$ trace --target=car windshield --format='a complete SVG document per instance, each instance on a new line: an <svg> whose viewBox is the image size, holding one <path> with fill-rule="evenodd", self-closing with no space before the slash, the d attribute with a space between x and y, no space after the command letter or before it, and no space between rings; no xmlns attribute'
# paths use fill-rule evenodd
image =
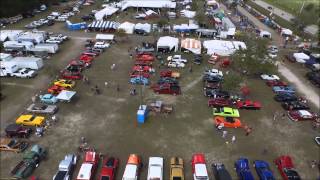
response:
<svg viewBox="0 0 320 180"><path fill-rule="evenodd" d="M300 178L297 172L293 170L284 169L285 174L287 175L289 179L297 180L301 179Z"/></svg>
<svg viewBox="0 0 320 180"><path fill-rule="evenodd" d="M111 167L113 166L114 162L114 158L110 158L106 163L106 166Z"/></svg>
<svg viewBox="0 0 320 180"><path fill-rule="evenodd" d="M171 179L176 180L182 180L182 178L180 177L175 177L175 176Z"/></svg>
<svg viewBox="0 0 320 180"><path fill-rule="evenodd" d="M18 142L14 139L12 139L8 144L9 147L12 147Z"/></svg>
<svg viewBox="0 0 320 180"><path fill-rule="evenodd" d="M101 180L109 180L111 178L108 176L103 176L102 175Z"/></svg>

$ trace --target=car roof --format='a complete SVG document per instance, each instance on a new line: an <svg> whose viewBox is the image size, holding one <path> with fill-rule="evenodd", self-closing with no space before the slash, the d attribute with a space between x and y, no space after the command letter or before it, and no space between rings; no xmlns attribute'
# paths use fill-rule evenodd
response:
<svg viewBox="0 0 320 180"><path fill-rule="evenodd" d="M204 164L195 164L195 175L198 176L206 176L204 177L208 176L207 169L206 170L206 165Z"/></svg>
<svg viewBox="0 0 320 180"><path fill-rule="evenodd" d="M298 110L298 113L302 116L312 116L312 115L309 111L305 110Z"/></svg>
<svg viewBox="0 0 320 180"><path fill-rule="evenodd" d="M124 175L123 173L123 178L129 178L127 179L131 178L131 179L135 178L137 170L137 165L127 164L125 168Z"/></svg>
<svg viewBox="0 0 320 180"><path fill-rule="evenodd" d="M89 179L91 175L91 169L93 168L93 164L87 163L83 163L80 168L77 178L78 179Z"/></svg>

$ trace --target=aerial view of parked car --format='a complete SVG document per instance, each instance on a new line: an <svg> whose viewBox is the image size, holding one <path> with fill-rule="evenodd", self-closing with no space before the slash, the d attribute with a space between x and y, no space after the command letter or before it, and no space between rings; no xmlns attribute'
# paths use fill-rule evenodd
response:
<svg viewBox="0 0 320 180"><path fill-rule="evenodd" d="M29 112L33 113L46 114L52 114L56 113L56 112L58 109L59 108L55 105L51 105L39 104L32 103L26 110Z"/></svg>
<svg viewBox="0 0 320 180"><path fill-rule="evenodd" d="M130 78L130 83L133 84L145 85L149 85L149 79L144 77L143 77L139 76L141 77L136 77Z"/></svg>
<svg viewBox="0 0 320 180"><path fill-rule="evenodd" d="M125 170L123 174L122 180L137 180L139 177L141 166L141 161L140 157L136 154L130 154L126 165Z"/></svg>
<svg viewBox="0 0 320 180"><path fill-rule="evenodd" d="M156 179L159 180L163 180L163 158L161 157L151 157L149 158L148 171L147 180L152 180Z"/></svg>
<svg viewBox="0 0 320 180"><path fill-rule="evenodd" d="M288 116L290 120L295 121L300 121L311 120L315 120L317 117L318 116L314 113L307 110L292 110L288 111Z"/></svg>
<svg viewBox="0 0 320 180"><path fill-rule="evenodd" d="M55 95L57 95L63 90L67 90L67 88L60 86L54 85L48 88L48 93Z"/></svg>
<svg viewBox="0 0 320 180"><path fill-rule="evenodd" d="M72 179L72 175L77 162L77 156L73 154L67 154L64 159L59 163L58 170L54 176L53 175L53 180L70 180Z"/></svg>
<svg viewBox="0 0 320 180"><path fill-rule="evenodd" d="M300 101L291 101L289 102L284 102L282 103L282 107L286 110L308 110L311 108L308 106L309 105L305 103Z"/></svg>
<svg viewBox="0 0 320 180"><path fill-rule="evenodd" d="M26 138L30 136L32 132L32 129L28 127L26 127L16 124L9 124L5 129L6 136L9 137L13 137Z"/></svg>
<svg viewBox="0 0 320 180"><path fill-rule="evenodd" d="M20 140L8 138L0 138L0 151L7 151L19 153L24 151L29 145L29 143L28 143Z"/></svg>
<svg viewBox="0 0 320 180"><path fill-rule="evenodd" d="M76 179L79 180L90 180L94 178L97 167L98 167L99 159L98 153L97 153L93 150L89 150L85 152L84 158L79 171Z"/></svg>
<svg viewBox="0 0 320 180"><path fill-rule="evenodd" d="M298 99L299 98L295 95L290 93L279 93L281 94L276 94L274 98L276 101L280 102L284 102L297 101Z"/></svg>
<svg viewBox="0 0 320 180"><path fill-rule="evenodd" d="M99 180L104 180L106 179L111 180L115 180L116 172L119 164L119 160L118 158L110 157L104 157L102 164L102 166L99 177Z"/></svg>
<svg viewBox="0 0 320 180"><path fill-rule="evenodd" d="M298 173L295 169L291 158L290 156L281 156L276 159L275 159L274 163L275 163L281 175L284 180L299 180L301 179L299 174Z"/></svg>
<svg viewBox="0 0 320 180"><path fill-rule="evenodd" d="M239 118L229 117L215 116L214 118L214 122L216 126L220 126L218 125L223 124L224 127L229 128L238 128L242 127L242 124Z"/></svg>
<svg viewBox="0 0 320 180"><path fill-rule="evenodd" d="M236 109L229 107L215 107L217 108L213 108L213 115L216 116L231 117L240 117L240 115L238 109Z"/></svg>
<svg viewBox="0 0 320 180"><path fill-rule="evenodd" d="M208 101L208 106L211 107L226 107L232 105L232 103L229 99L225 98L218 97L216 98L210 98Z"/></svg>
<svg viewBox="0 0 320 180"><path fill-rule="evenodd" d="M257 110L261 109L261 107L262 107L260 102L256 101L246 100L242 101L237 101L236 103L236 107L239 109Z"/></svg>
<svg viewBox="0 0 320 180"><path fill-rule="evenodd" d="M29 114L25 114L27 115L20 115L16 120L16 124L20 125L31 126L41 126L43 125L45 121L45 117L41 116L37 116Z"/></svg>
<svg viewBox="0 0 320 180"><path fill-rule="evenodd" d="M43 103L48 104L54 104L58 102L58 99L56 98L57 97L51 94L46 94L38 96L40 97L40 101Z"/></svg>
<svg viewBox="0 0 320 180"><path fill-rule="evenodd" d="M176 85L167 84L166 82L166 84L158 85L153 86L152 88L155 93L160 94L168 94L177 95L181 94L181 91L180 86Z"/></svg>
<svg viewBox="0 0 320 180"><path fill-rule="evenodd" d="M59 80L54 81L54 85L55 85L67 88L73 88L75 85L75 81L62 79L57 79Z"/></svg>
<svg viewBox="0 0 320 180"><path fill-rule="evenodd" d="M228 91L220 90L221 89L216 89L204 88L204 96L214 98L230 98L230 95Z"/></svg>
<svg viewBox="0 0 320 180"><path fill-rule="evenodd" d="M265 180L275 180L275 178L271 170L270 169L269 164L265 161L259 160L255 160L253 163L253 165L255 168L258 175L260 179Z"/></svg>
<svg viewBox="0 0 320 180"><path fill-rule="evenodd" d="M170 160L170 180L184 180L184 166L183 159L178 157L172 157Z"/></svg>
<svg viewBox="0 0 320 180"><path fill-rule="evenodd" d="M195 180L209 180L208 172L206 166L206 162L204 154L199 153L197 154L193 154L191 164L192 164L192 168L193 178Z"/></svg>
<svg viewBox="0 0 320 180"><path fill-rule="evenodd" d="M291 86L273 86L272 88L273 92L278 93L295 93L295 89Z"/></svg>
<svg viewBox="0 0 320 180"><path fill-rule="evenodd" d="M280 80L268 80L267 79L266 84L271 87L276 86L285 86L289 85L285 82Z"/></svg>
<svg viewBox="0 0 320 180"><path fill-rule="evenodd" d="M276 75L267 74L264 74L260 75L261 79L266 80L280 80L280 78Z"/></svg>
<svg viewBox="0 0 320 180"><path fill-rule="evenodd" d="M249 163L248 159L244 158L239 158L235 163L235 168L239 179L244 180L254 180L254 178L251 172L249 167Z"/></svg>
<svg viewBox="0 0 320 180"><path fill-rule="evenodd" d="M232 180L231 176L227 170L226 169L224 164L220 163L213 163L211 166L211 167L213 171L214 176L216 180Z"/></svg>
<svg viewBox="0 0 320 180"><path fill-rule="evenodd" d="M169 62L168 62L167 66L171 68L184 68L185 66L185 64L181 62L171 61Z"/></svg>

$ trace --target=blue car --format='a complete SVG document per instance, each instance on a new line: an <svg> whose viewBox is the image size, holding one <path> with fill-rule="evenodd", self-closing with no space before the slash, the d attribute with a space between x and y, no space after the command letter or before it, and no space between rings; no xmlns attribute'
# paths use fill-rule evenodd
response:
<svg viewBox="0 0 320 180"><path fill-rule="evenodd" d="M270 169L269 164L266 162L261 160L257 160L253 162L255 163L253 164L260 179L261 180L275 180L275 178L271 170Z"/></svg>
<svg viewBox="0 0 320 180"><path fill-rule="evenodd" d="M295 89L291 86L275 86L271 89L276 93L293 93L291 94L295 93Z"/></svg>
<svg viewBox="0 0 320 180"><path fill-rule="evenodd" d="M143 77L134 77L130 79L130 83L132 84L136 84L147 85L149 84L149 80L147 78Z"/></svg>
<svg viewBox="0 0 320 180"><path fill-rule="evenodd" d="M254 180L254 178L251 172L249 167L249 163L248 159L244 158L240 158L235 162L235 166L237 174L240 180Z"/></svg>
<svg viewBox="0 0 320 180"><path fill-rule="evenodd" d="M40 100L42 103L51 104L55 104L58 100L56 97L51 94L46 94L44 95L40 95Z"/></svg>

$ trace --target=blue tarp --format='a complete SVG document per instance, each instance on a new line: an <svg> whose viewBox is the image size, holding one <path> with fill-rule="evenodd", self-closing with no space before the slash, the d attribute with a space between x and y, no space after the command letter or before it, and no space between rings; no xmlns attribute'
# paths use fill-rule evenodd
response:
<svg viewBox="0 0 320 180"><path fill-rule="evenodd" d="M85 22L77 23L73 24L69 22L67 22L67 25L68 29L74 31L72 30L76 30L87 29L87 24Z"/></svg>

